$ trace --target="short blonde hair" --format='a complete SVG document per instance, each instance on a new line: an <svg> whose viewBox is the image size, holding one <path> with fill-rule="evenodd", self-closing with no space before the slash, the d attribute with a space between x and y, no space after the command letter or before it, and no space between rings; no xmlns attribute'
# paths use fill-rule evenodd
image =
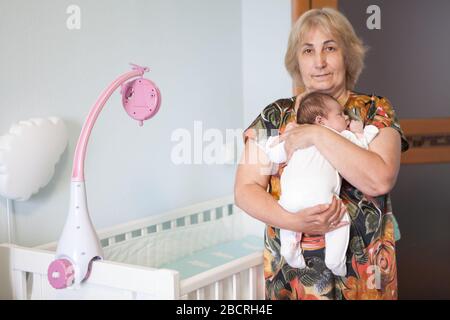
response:
<svg viewBox="0 0 450 320"><path fill-rule="evenodd" d="M320 27L324 31L332 35L342 49L346 71L346 87L351 90L354 88L361 72L364 66L364 59L367 48L363 44L362 40L357 36L351 24L345 16L335 9L326 8L320 9L312 9L306 12L296 21L291 30L289 38L287 51L285 57L285 65L289 73L297 86L304 88L301 72L298 61L298 54L299 46L306 34L317 27Z"/></svg>

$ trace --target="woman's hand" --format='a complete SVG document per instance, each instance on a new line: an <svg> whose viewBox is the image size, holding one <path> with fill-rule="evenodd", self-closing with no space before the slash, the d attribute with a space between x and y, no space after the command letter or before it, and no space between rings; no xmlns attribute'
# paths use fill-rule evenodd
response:
<svg viewBox="0 0 450 320"><path fill-rule="evenodd" d="M323 235L326 233L330 232L347 225L347 222L341 222L344 215L347 210L345 205L337 197L333 197L332 203L328 205L322 204L312 207L304 209L292 215L292 231L313 235Z"/></svg>

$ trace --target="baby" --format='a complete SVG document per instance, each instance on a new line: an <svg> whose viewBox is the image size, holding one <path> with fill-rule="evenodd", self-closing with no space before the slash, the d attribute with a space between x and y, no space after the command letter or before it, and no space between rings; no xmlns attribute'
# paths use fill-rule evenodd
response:
<svg viewBox="0 0 450 320"><path fill-rule="evenodd" d="M340 195L341 177L337 171L320 153L314 145L308 148L296 150L284 169L280 178L281 192L279 203L285 210L294 213L308 207L331 202L333 195ZM372 125L363 126L362 122L353 120L349 123L348 116L344 115L343 108L333 97L323 93L313 92L303 98L297 113L297 124L318 124L336 132L361 147L367 149L369 144L378 133L378 128ZM350 225L348 225L325 234L325 264L336 276L346 276L346 254L349 238ZM296 268L305 268L305 262L300 244L302 234L287 230L280 229L280 236L281 247L280 252L288 264ZM265 151L272 163L282 163L287 161L284 146L284 142L272 146L279 136L271 136L264 145ZM351 222L346 212L342 221ZM348 125L351 131L347 130Z"/></svg>

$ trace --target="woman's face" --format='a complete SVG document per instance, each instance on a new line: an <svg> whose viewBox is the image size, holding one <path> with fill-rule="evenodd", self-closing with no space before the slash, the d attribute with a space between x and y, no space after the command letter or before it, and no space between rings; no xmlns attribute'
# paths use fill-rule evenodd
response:
<svg viewBox="0 0 450 320"><path fill-rule="evenodd" d="M307 91L317 91L324 92L336 97L342 93L346 88L346 73L344 59L342 50L335 39L327 33L324 33L320 28L316 28L307 33L299 47L298 58L301 75Z"/></svg>

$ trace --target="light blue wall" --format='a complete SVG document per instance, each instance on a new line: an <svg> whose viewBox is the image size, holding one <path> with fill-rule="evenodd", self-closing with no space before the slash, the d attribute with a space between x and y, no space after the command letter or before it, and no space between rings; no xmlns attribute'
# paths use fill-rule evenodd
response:
<svg viewBox="0 0 450 320"><path fill-rule="evenodd" d="M287 47L288 38L291 25L291 0L242 0L242 7L243 22L242 26L243 52L243 80L244 126L248 126L262 110L266 106L276 100L281 98L292 97L292 82L289 75L284 66L284 57Z"/></svg>
<svg viewBox="0 0 450 320"><path fill-rule="evenodd" d="M235 165L175 165L171 163L170 152L175 143L170 141L171 133L178 128L185 128L193 132L194 120L203 120L203 129L216 128L220 130L242 128L243 119L242 58L242 4L240 0L143 0L127 1L111 0L89 1L85 0L67 1L56 0L26 1L14 1L0 0L0 94L0 134L6 133L13 122L30 118L54 115L64 119L68 127L70 139L68 148L57 166L55 175L51 183L28 201L15 203L16 243L29 246L56 240L62 229L69 205L69 186L73 152L83 122L90 108L104 88L118 76L129 69L128 61L148 65L152 70L148 75L160 88L164 97L160 113L141 128L122 111L119 92L114 93L101 114L91 136L86 163L86 175L89 206L93 221L97 229L232 193L235 170ZM69 31L66 27L66 9L72 3L81 7L81 30ZM0 243L6 241L5 213L7 200L0 198Z"/></svg>

